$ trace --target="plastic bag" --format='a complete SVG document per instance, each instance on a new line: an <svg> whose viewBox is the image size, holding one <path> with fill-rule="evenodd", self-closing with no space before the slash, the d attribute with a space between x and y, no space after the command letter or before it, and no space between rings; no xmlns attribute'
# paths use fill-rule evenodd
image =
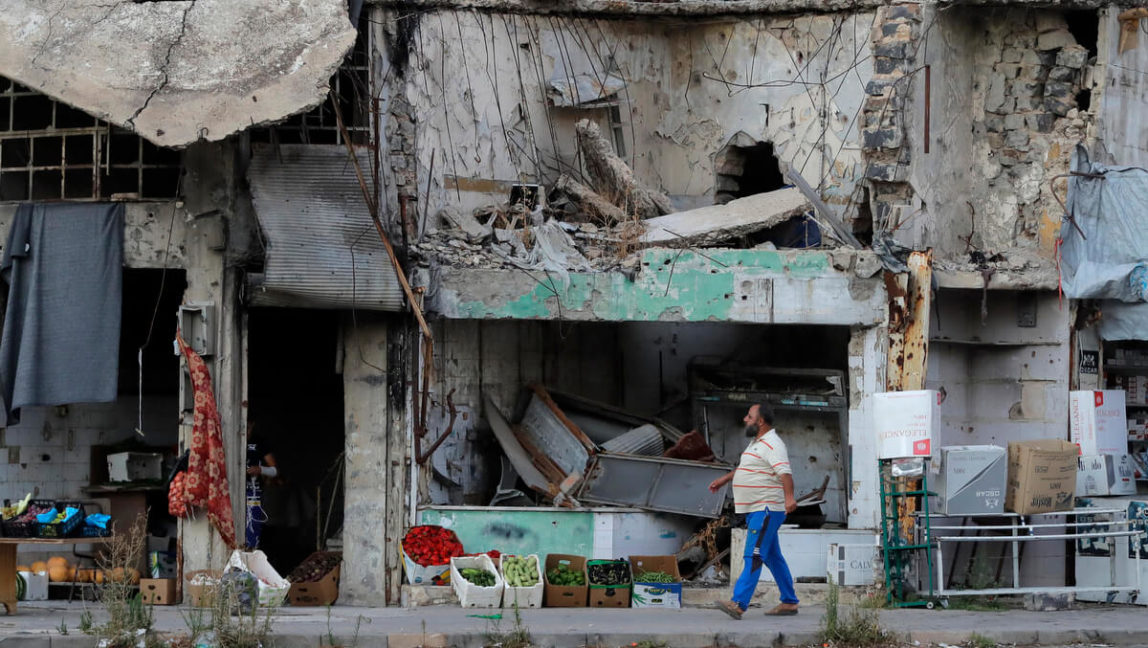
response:
<svg viewBox="0 0 1148 648"><path fill-rule="evenodd" d="M290 583L279 574L270 564L262 551L245 552L236 550L232 553L227 566L227 572L238 570L252 574L257 579L258 605L263 606L278 606L282 604L290 588Z"/></svg>

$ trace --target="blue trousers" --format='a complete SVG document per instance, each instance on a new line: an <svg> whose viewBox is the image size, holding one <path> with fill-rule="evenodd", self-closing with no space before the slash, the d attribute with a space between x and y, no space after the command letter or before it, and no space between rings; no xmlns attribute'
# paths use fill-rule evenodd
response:
<svg viewBox="0 0 1148 648"><path fill-rule="evenodd" d="M743 611L747 609L759 581L762 565L768 567L779 589L781 603L795 604L799 602L796 596L792 577L787 564L780 550L778 531L787 516L781 512L773 512L767 510L750 513L746 516L747 526L747 534L744 555L745 565L735 585L732 599Z"/></svg>

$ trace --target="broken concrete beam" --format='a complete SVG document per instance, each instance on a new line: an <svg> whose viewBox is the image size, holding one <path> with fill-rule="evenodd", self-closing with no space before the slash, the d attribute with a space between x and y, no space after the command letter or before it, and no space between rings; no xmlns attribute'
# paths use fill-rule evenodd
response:
<svg viewBox="0 0 1148 648"><path fill-rule="evenodd" d="M488 238L491 234L491 228L480 223L478 219L472 214L464 214L456 208L449 206L440 210L437 214L438 222L450 229L459 231L470 243L480 243Z"/></svg>
<svg viewBox="0 0 1148 648"><path fill-rule="evenodd" d="M780 224L791 218L812 210L812 205L797 188L787 188L736 199L724 205L714 205L645 220L647 230L638 240L638 244L645 246L703 246L716 244Z"/></svg>
<svg viewBox="0 0 1148 648"><path fill-rule="evenodd" d="M614 153L612 145L603 137L597 124L589 120L581 120L576 126L577 139L585 167L594 190L626 213L645 219L671 213L673 208L668 197L664 194L648 188L635 177L631 168Z"/></svg>
<svg viewBox="0 0 1148 648"><path fill-rule="evenodd" d="M355 41L356 31L348 19L345 0L294 0L290 2L236 2L232 0L189 0L162 2L109 2L105 0L6 0L0 19L0 74L101 119L131 129L157 145L177 148L202 140L217 141L248 127L275 122L318 105L327 97L327 82Z"/></svg>
<svg viewBox="0 0 1148 648"><path fill-rule="evenodd" d="M567 175L562 174L556 182L555 188L566 195L569 199L580 207L588 219L599 224L608 225L616 224L627 220L627 216L624 211L590 188Z"/></svg>

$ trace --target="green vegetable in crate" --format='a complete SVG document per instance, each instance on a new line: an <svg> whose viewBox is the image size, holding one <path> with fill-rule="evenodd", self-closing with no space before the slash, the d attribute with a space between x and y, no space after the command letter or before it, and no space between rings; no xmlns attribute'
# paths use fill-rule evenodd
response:
<svg viewBox="0 0 1148 648"><path fill-rule="evenodd" d="M661 571L646 571L635 575L635 581L641 583L675 583L676 581L675 577L668 573Z"/></svg>
<svg viewBox="0 0 1148 648"><path fill-rule="evenodd" d="M460 573L463 578L472 584L483 587L490 587L496 585L496 579L495 575L485 570L476 568L463 568Z"/></svg>
<svg viewBox="0 0 1148 648"><path fill-rule="evenodd" d="M572 570L568 565L559 563L556 567L551 568L547 573L547 579L551 585L564 586L580 586L585 585L585 580L582 572Z"/></svg>
<svg viewBox="0 0 1148 648"><path fill-rule="evenodd" d="M515 556L502 556L503 573L509 586L514 587L530 587L539 584L537 556L531 556L527 558Z"/></svg>

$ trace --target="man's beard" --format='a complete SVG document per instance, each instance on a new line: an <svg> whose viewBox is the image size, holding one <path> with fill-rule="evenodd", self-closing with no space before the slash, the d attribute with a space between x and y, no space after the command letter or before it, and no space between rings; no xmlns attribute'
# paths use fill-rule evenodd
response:
<svg viewBox="0 0 1148 648"><path fill-rule="evenodd" d="M758 432L758 426L755 424L747 424L744 429L745 435L749 437L756 436Z"/></svg>

